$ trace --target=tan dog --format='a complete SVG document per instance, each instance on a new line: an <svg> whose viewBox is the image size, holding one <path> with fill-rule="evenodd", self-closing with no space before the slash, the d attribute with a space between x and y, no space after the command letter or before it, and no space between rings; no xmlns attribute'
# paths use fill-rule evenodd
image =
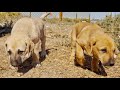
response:
<svg viewBox="0 0 120 90"><path fill-rule="evenodd" d="M107 65L111 66L114 65L116 56L117 53L118 55L118 50L116 45L115 44L113 39L102 31L105 31L102 28L95 24L91 24L86 22L81 22L73 26L73 29L71 35L72 35L71 38L72 51L70 59L75 60L75 64L77 65L78 63L81 67L86 68L84 67L85 63L85 58L84 54L86 54L92 57L91 68L91 70L97 73L101 73L99 72L100 66L99 68L99 63L100 61L103 65Z"/></svg>
<svg viewBox="0 0 120 90"><path fill-rule="evenodd" d="M40 46L41 44L41 51L42 49L41 56L41 57L45 57L46 55L45 46L46 38L45 31L44 29L45 25L43 21L43 19L50 13L45 13L47 14L42 15L40 19L36 18L38 19L28 18L23 18L17 21L13 27L13 28L11 32L11 36L9 37L8 38L5 43L6 49L7 52L10 60L11 65L15 67L19 67L22 63L30 57L32 56L33 60L32 64L35 65L36 63L38 67L40 64L39 58Z"/></svg>

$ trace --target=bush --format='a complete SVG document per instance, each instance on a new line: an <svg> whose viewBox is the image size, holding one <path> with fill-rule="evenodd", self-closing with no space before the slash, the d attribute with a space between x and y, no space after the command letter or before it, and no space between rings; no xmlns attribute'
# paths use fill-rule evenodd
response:
<svg viewBox="0 0 120 90"><path fill-rule="evenodd" d="M106 31L105 32L110 34L110 36L111 34L113 38L118 46L118 47L120 51L120 37L119 39L120 31L120 14L117 15L113 17L110 15L106 16L103 20L96 22L97 24L106 29Z"/></svg>
<svg viewBox="0 0 120 90"><path fill-rule="evenodd" d="M16 19L22 16L20 12L0 12L0 23L2 23L6 21L10 21L11 20Z"/></svg>

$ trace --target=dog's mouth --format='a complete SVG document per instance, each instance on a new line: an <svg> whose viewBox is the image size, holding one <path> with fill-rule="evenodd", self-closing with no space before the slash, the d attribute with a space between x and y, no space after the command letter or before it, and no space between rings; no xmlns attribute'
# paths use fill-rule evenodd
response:
<svg viewBox="0 0 120 90"><path fill-rule="evenodd" d="M18 65L18 68L23 68L23 67L22 63L21 65Z"/></svg>
<svg viewBox="0 0 120 90"><path fill-rule="evenodd" d="M22 68L24 66L22 64L18 65L17 63L16 65L10 64L14 67Z"/></svg>

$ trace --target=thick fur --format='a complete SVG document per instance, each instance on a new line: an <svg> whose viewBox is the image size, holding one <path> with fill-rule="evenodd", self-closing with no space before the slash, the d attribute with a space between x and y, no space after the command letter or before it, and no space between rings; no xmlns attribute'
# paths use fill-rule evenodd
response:
<svg viewBox="0 0 120 90"><path fill-rule="evenodd" d="M75 63L80 65L80 66L84 68L85 62L85 58L84 54L86 54L92 57L91 68L91 70L98 73L99 71L99 62L100 62L104 65L110 65L110 66L114 65L116 56L119 52L115 43L113 39L105 33L104 34L104 29L99 26L95 24L91 24L86 22L81 22L73 26L71 36L71 44L72 50L70 58L71 60L75 60Z"/></svg>

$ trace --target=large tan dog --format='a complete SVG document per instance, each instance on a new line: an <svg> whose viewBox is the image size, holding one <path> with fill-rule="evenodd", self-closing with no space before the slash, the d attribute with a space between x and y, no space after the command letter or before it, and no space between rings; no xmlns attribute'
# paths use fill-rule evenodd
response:
<svg viewBox="0 0 120 90"><path fill-rule="evenodd" d="M70 59L75 60L75 64L77 65L78 63L81 67L86 68L84 67L85 63L85 58L84 54L86 54L92 57L91 68L91 70L99 74L100 72L99 73L100 66L99 68L99 63L100 61L103 65L107 65L112 66L115 64L116 53L117 55L119 51L118 50L115 44L113 39L102 31L105 31L99 26L95 24L91 24L86 22L81 22L73 26L73 29L71 35L72 35L71 38L72 51Z"/></svg>
<svg viewBox="0 0 120 90"><path fill-rule="evenodd" d="M43 15L42 14L41 18L36 18L36 19L31 18L27 18L27 17L21 19L17 21L13 27L12 31L11 32L11 36L9 37L8 38L5 43L6 49L7 52L10 60L11 65L15 67L19 67L22 63L30 57L32 56L33 60L32 64L35 65L36 63L38 67L40 64L39 57L40 47L41 45L41 51L42 49L41 56L41 57L45 57L46 55L45 46L46 38L45 31L44 29L45 25L43 21L43 19L50 13L47 13Z"/></svg>

